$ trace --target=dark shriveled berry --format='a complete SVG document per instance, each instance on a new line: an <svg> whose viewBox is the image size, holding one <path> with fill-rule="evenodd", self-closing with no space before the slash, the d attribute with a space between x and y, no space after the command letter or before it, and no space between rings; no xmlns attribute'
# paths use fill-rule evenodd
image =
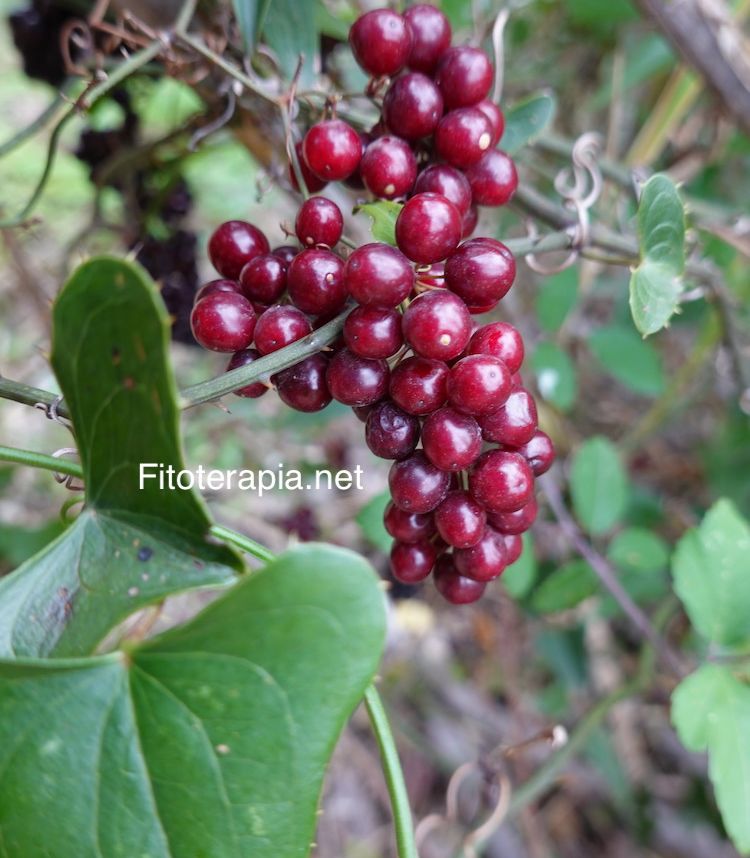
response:
<svg viewBox="0 0 750 858"><path fill-rule="evenodd" d="M434 519L437 530L443 540L451 546L458 548L468 548L476 544L484 535L486 520L486 514L483 508L465 491L454 491L449 493L434 513Z"/></svg>
<svg viewBox="0 0 750 858"><path fill-rule="evenodd" d="M469 488L472 495L489 513L511 512L521 508L532 498L534 484L533 474L526 460L520 454L494 450L482 454L475 464L469 477Z"/></svg>
<svg viewBox="0 0 750 858"><path fill-rule="evenodd" d="M437 289L422 294L411 303L403 315L403 331L405 340L419 356L442 360L450 360L461 354L469 342L472 325L470 315L463 301L452 293L441 289Z"/></svg>
<svg viewBox="0 0 750 858"><path fill-rule="evenodd" d="M432 193L422 193L413 197L405 203L396 220L395 233L398 247L409 259L420 264L430 264L443 260L455 250L460 240L462 231L462 217L456 206L443 196Z"/></svg>
<svg viewBox="0 0 750 858"><path fill-rule="evenodd" d="M220 225L211 236L208 243L208 254L214 268L225 278L237 280L244 265L256 257L269 252L270 246L264 234L255 226L247 222L236 220L231 220Z"/></svg>
<svg viewBox="0 0 750 858"><path fill-rule="evenodd" d="M295 223L295 230L297 237L303 246L311 247L317 245L332 247L340 240L343 230L343 218L340 208L332 201L324 197L311 197L302 204L297 215Z"/></svg>
<svg viewBox="0 0 750 858"><path fill-rule="evenodd" d="M350 28L349 41L355 58L360 66L371 75L375 77L395 75L406 63L412 47L412 31L402 16L392 10L383 8L370 11L360 16Z"/></svg>
<svg viewBox="0 0 750 858"><path fill-rule="evenodd" d="M445 404L447 397L447 385L449 370L445 362L414 356L401 361L392 371L390 383L390 396L405 412L416 415L426 415L432 413Z"/></svg>
<svg viewBox="0 0 750 858"><path fill-rule="evenodd" d="M230 371L251 364L261 356L257 350L253 349L244 349L233 354L225 370ZM266 393L269 389L267 385L260 381L256 381L234 391L235 396L246 398L258 398Z"/></svg>
<svg viewBox="0 0 750 858"><path fill-rule="evenodd" d="M334 399L348 406L362 406L377 402L384 396L388 389L389 371L387 363L383 360L374 360L360 357L347 349L341 349L332 359L329 365L327 376L328 385Z"/></svg>
<svg viewBox="0 0 750 858"><path fill-rule="evenodd" d="M427 541L435 534L436 528L432 514L422 514L410 512L406 512L390 502L386 508L384 515L384 526L389 534L398 541L408 543Z"/></svg>
<svg viewBox="0 0 750 858"><path fill-rule="evenodd" d="M391 569L395 579L402 583L411 585L419 583L427 578L430 574L437 558L437 552L434 546L429 542L409 543L395 542L391 549L390 558Z"/></svg>
<svg viewBox="0 0 750 858"><path fill-rule="evenodd" d="M412 141L432 135L443 113L443 99L438 88L430 78L418 72L411 72L396 78L391 84L385 95L383 103L383 116L389 130L399 137Z"/></svg>
<svg viewBox="0 0 750 858"><path fill-rule="evenodd" d="M366 421L365 435L366 443L373 454L381 458L399 460L406 458L415 451L420 435L420 428L418 418L403 411L390 400L384 400L375 404Z"/></svg>
<svg viewBox="0 0 750 858"><path fill-rule="evenodd" d="M467 577L460 574L456 568L453 558L450 554L444 554L438 560L434 569L434 579L436 588L447 601L455 605L469 604L478 601L485 591L486 584Z"/></svg>
<svg viewBox="0 0 750 858"><path fill-rule="evenodd" d="M449 49L452 35L450 23L447 18L440 10L429 4L417 4L406 9L403 16L410 28L412 35L412 44L408 59L408 65L411 69L429 74L433 71L443 54Z"/></svg>
<svg viewBox="0 0 750 858"><path fill-rule="evenodd" d="M434 466L421 451L417 451L410 457L402 461L395 462L391 467L389 474L389 486L394 504L405 512L428 513L435 509L443 500L448 492L450 484L450 475Z"/></svg>
<svg viewBox="0 0 750 858"><path fill-rule="evenodd" d="M362 305L371 304L384 307L395 307L408 297L412 290L414 282L414 272L408 260L401 251L383 243L370 243L356 249L346 262L344 276L346 286L353 299Z"/></svg>
<svg viewBox="0 0 750 858"><path fill-rule="evenodd" d="M422 441L425 453L432 463L443 470L454 472L465 470L477 459L481 451L482 441L479 425L475 419L448 407L444 407L426 417L422 431Z"/></svg>
<svg viewBox="0 0 750 858"><path fill-rule="evenodd" d="M198 343L208 350L223 352L235 352L247 348L252 341L256 323L256 315L249 301L238 293L218 291L206 296L195 305L191 314L191 326L193 334Z"/></svg>
<svg viewBox="0 0 750 858"><path fill-rule="evenodd" d="M276 374L273 379L280 399L291 408L303 412L316 412L322 410L330 403L332 398L326 382L326 375L328 364L328 358L320 353L308 357L299 363Z"/></svg>

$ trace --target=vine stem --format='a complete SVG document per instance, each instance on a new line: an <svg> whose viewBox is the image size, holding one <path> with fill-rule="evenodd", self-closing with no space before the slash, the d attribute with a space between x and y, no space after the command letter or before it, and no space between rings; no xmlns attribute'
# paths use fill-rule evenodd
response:
<svg viewBox="0 0 750 858"><path fill-rule="evenodd" d="M0 461L10 463L19 464L80 478L84 475L82 469L78 463L68 460L33 451L24 450L0 445Z"/></svg>
<svg viewBox="0 0 750 858"><path fill-rule="evenodd" d="M414 829L408 795L398 753L386 712L379 694L372 683L365 692L364 700L370 721L380 752L381 760L391 803L399 858L419 858L414 833Z"/></svg>
<svg viewBox="0 0 750 858"><path fill-rule="evenodd" d="M232 545L266 563L271 562L276 559L276 555L263 545L236 531L228 527L222 525L214 524L210 529L210 533L217 538Z"/></svg>

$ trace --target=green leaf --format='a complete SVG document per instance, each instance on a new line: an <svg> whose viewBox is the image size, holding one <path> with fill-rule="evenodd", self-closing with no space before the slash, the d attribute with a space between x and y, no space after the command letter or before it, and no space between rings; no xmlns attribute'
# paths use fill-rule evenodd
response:
<svg viewBox="0 0 750 858"><path fill-rule="evenodd" d="M517 561L507 568L502 577L503 585L510 596L516 599L522 599L529 593L536 580L538 571L531 534L525 533L523 537L523 552Z"/></svg>
<svg viewBox="0 0 750 858"><path fill-rule="evenodd" d="M658 331L666 326L679 307L679 300L683 290L683 284L680 276L675 274L670 268L655 262L645 261L632 272L630 280L630 309L637 330L645 337Z"/></svg>
<svg viewBox="0 0 750 858"><path fill-rule="evenodd" d="M510 155L516 154L519 150L532 141L551 125L557 109L557 103L555 97L549 93L540 93L531 96L510 108L505 115L505 127L501 142L501 148Z"/></svg>
<svg viewBox="0 0 750 858"><path fill-rule="evenodd" d="M569 411L575 403L577 395L577 383L575 367L567 354L555 344L548 342L540 342L531 357L531 364L537 377L537 385L543 398L550 402L562 411Z"/></svg>
<svg viewBox="0 0 750 858"><path fill-rule="evenodd" d="M535 303L536 316L540 326L544 331L553 333L559 330L570 312L574 308L578 297L579 275L577 267L571 267L550 277L545 278L539 289Z"/></svg>
<svg viewBox="0 0 750 858"><path fill-rule="evenodd" d="M607 558L623 572L646 573L656 573L666 568L669 561L669 548L666 542L656 534L643 528L632 527L622 531L614 537L608 548Z"/></svg>
<svg viewBox="0 0 750 858"><path fill-rule="evenodd" d="M384 553L389 553L393 542L392 538L385 528L383 521L384 511L390 500L390 491L385 491L375 496L362 507L356 517L357 522L362 530L364 536L369 543Z"/></svg>
<svg viewBox="0 0 750 858"><path fill-rule="evenodd" d="M570 481L573 506L577 517L582 526L593 535L600 535L611 529L623 515L627 504L629 489L627 478L617 450L608 439L599 436L586 441L579 449L574 458L571 470Z"/></svg>
<svg viewBox="0 0 750 858"><path fill-rule="evenodd" d="M531 605L534 610L540 613L552 613L572 608L598 591L598 581L595 574L589 564L582 560L574 560L562 566L542 581L540 585L535 589L531 599Z"/></svg>
<svg viewBox="0 0 750 858"><path fill-rule="evenodd" d="M188 588L230 583L243 566L232 550L207 542L210 519L201 498L191 491L160 491L157 480L146 480L142 491L139 486L140 463L157 463L183 469L178 427L177 391L168 360L169 321L153 282L138 268L119 260L100 258L81 265L61 291L53 311L53 366L72 417L86 483L86 508L59 538L0 582L0 655L34 656L88 654L117 622L141 607Z"/></svg>
<svg viewBox="0 0 750 858"><path fill-rule="evenodd" d="M370 217L372 222L371 232L375 241L383 242L396 247L395 228L396 221L403 206L402 203L386 200L380 200L376 202L361 204L355 208L354 213L363 213Z"/></svg>
<svg viewBox="0 0 750 858"><path fill-rule="evenodd" d="M317 0L271 0L267 5L267 10L260 27L265 42L274 52L286 77L291 80L295 72L301 54L304 58L300 79L301 86L311 86L315 81L319 71L319 35L315 10Z"/></svg>
<svg viewBox="0 0 750 858"><path fill-rule="evenodd" d="M256 28L258 13L258 8L257 0L232 0L232 4L239 29L243 38L243 42L246 54L251 54L255 44Z"/></svg>
<svg viewBox="0 0 750 858"><path fill-rule="evenodd" d="M657 396L664 391L664 380L660 358L653 346L643 340L629 327L614 325L596 330L589 339L588 344L595 357L617 380L637 393L652 396Z"/></svg>
<svg viewBox="0 0 750 858"><path fill-rule="evenodd" d="M675 590L684 604L692 623L701 634L709 640L725 646L734 646L744 643L750 636L750 527L730 501L720 500L707 512L699 526L687 532L678 543L672 562Z"/></svg>
<svg viewBox="0 0 750 858"><path fill-rule="evenodd" d="M736 679L729 668L717 665L704 665L681 682L675 690L672 699L672 720L684 744L693 751L707 750L709 755L709 772L725 827L738 850L744 854L750 853L750 743L746 740L750 732L750 687Z"/></svg>
<svg viewBox="0 0 750 858"><path fill-rule="evenodd" d="M643 187L638 207L638 234L642 258L651 262L660 264L676 275L682 275L685 265L685 215L684 206L678 190L673 181L663 174L657 174L650 178Z"/></svg>
<svg viewBox="0 0 750 858"><path fill-rule="evenodd" d="M382 591L368 563L351 552L329 546L307 545L296 548L238 584L189 623L123 653L76 660L0 662L0 806L14 810L3 816L3 858L28 858L54 854L55 858L129 858L137 855L152 858L240 858L299 858L308 854L315 828L322 777L336 738L376 671L384 640L385 620Z"/></svg>
<svg viewBox="0 0 750 858"><path fill-rule="evenodd" d="M38 528L26 528L15 525L8 525L0 523L0 559L8 564L11 568L19 565L35 554L40 551L65 530L65 524L59 519L55 519Z"/></svg>

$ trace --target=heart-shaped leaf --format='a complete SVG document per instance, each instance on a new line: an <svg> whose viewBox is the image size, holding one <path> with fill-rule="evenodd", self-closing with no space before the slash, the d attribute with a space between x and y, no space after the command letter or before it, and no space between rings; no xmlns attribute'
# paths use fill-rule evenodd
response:
<svg viewBox="0 0 750 858"><path fill-rule="evenodd" d="M0 662L0 851L4 858L132 858L137 855L152 858L303 858L310 849L323 773L338 733L376 671L384 639L385 619L383 596L375 576L365 560L343 549L309 544L292 550L236 586L186 625L127 651L94 658L49 661L29 660Z"/></svg>
<svg viewBox="0 0 750 858"><path fill-rule="evenodd" d="M182 470L176 388L168 358L168 318L155 286L140 269L120 260L101 258L83 264L63 288L53 310L53 365L72 418L86 485L86 507L74 524L47 548L0 582L0 656L80 655L90 652L114 625L135 610L180 590L232 582L242 563L231 550L205 541L211 521L200 497L191 491L161 491L157 479L140 480L140 464L154 462Z"/></svg>
<svg viewBox="0 0 750 858"><path fill-rule="evenodd" d="M515 104L505 115L505 127L499 147L511 155L516 154L519 150L532 141L552 123L556 112L557 104L553 95L548 93L539 93Z"/></svg>

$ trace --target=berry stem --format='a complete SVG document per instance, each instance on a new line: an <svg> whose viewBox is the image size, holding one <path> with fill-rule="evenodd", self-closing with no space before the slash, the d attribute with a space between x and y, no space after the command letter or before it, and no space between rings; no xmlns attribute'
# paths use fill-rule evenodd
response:
<svg viewBox="0 0 750 858"><path fill-rule="evenodd" d="M271 562L276 559L275 554L261 544L238 532L228 527L222 525L214 524L210 529L210 533L215 537L240 549L265 563Z"/></svg>
<svg viewBox="0 0 750 858"><path fill-rule="evenodd" d="M75 462L41 453L0 445L0 461L10 463L23 465L79 478L83 476L81 465Z"/></svg>

